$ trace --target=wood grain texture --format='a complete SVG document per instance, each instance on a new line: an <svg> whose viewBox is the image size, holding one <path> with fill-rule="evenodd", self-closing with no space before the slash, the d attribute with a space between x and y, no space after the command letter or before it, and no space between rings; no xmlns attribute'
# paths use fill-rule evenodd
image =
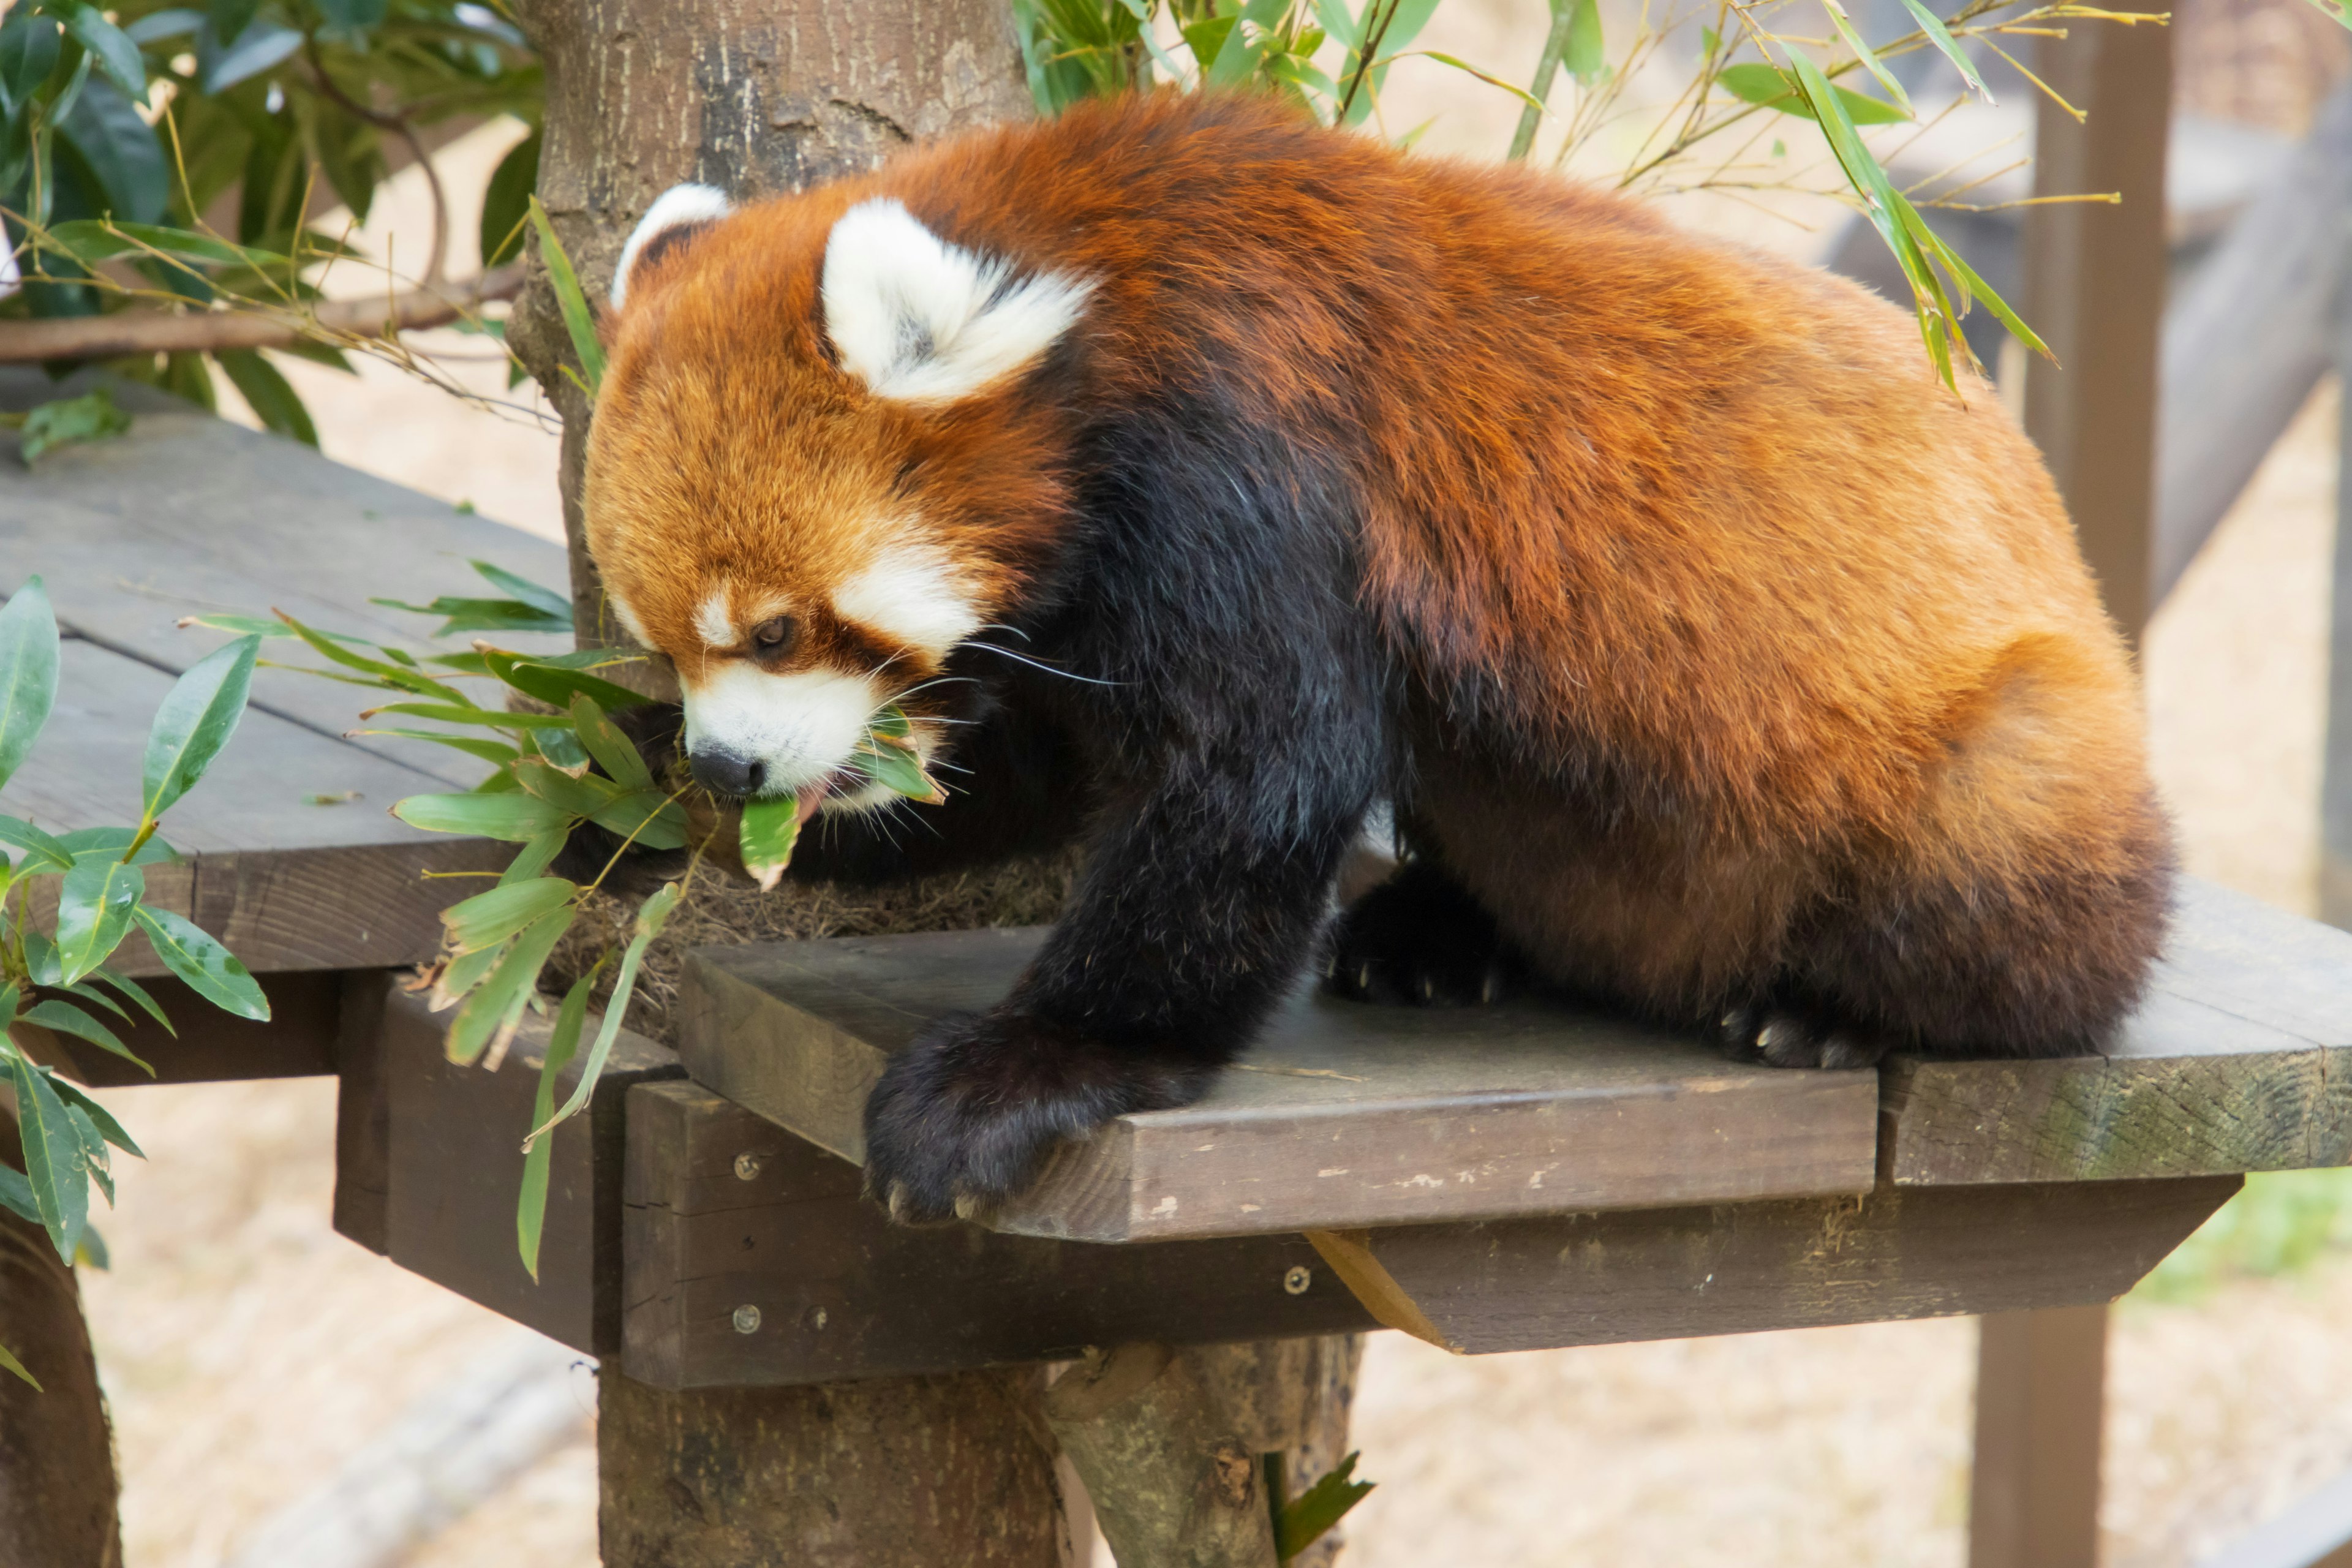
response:
<svg viewBox="0 0 2352 1568"><path fill-rule="evenodd" d="M1322 1334L1370 1326L1370 1320L1300 1237L1273 1236L1117 1247L991 1233L964 1224L921 1230L895 1226L862 1194L858 1169L696 1084L656 1082L629 1096L623 1242L626 1274L623 1364L632 1379L667 1388L793 1384L947 1372L1073 1357L1086 1347L1143 1340L1192 1343ZM746 1332L736 1316L745 1307L758 1314Z"/></svg>
<svg viewBox="0 0 2352 1568"><path fill-rule="evenodd" d="M1885 1166L1897 1184L1992 1184L2197 1175L2338 1165L2352 1158L2352 935L2294 917L2209 884L2184 879L2171 938L2149 996L2107 1056L2034 1061L1890 1062L1882 1076Z"/></svg>
<svg viewBox="0 0 2352 1568"><path fill-rule="evenodd" d="M1618 1020L1535 1003L1472 1010L1389 1009L1331 1001L1302 991L1278 1013L1258 1045L1195 1107L1124 1117L1056 1155L1034 1188L992 1221L1003 1231L1098 1241L1160 1240L1863 1191L1873 1180L1876 1086L1867 1074L1792 1073L1728 1063L1710 1048ZM709 950L690 958L682 1008L681 1055L696 1079L851 1161L861 1157L863 1100L887 1057L940 1011L991 1004L1004 994L1040 935L1034 931L960 932Z"/></svg>
<svg viewBox="0 0 2352 1568"><path fill-rule="evenodd" d="M162 836L184 859L146 870L149 902L189 918L225 942L253 972L383 967L423 961L439 946L439 911L457 896L423 873L476 871L500 867L512 856L510 847L417 831L389 815L390 805L407 795L448 789L446 781L260 711L249 711L197 785L165 815ZM143 749L152 717L173 681L170 674L76 637L63 645L58 701L32 756L0 791L0 809L56 833L138 821ZM113 966L136 977L163 973L142 935L131 936ZM39 885L53 908L56 882Z"/></svg>
<svg viewBox="0 0 2352 1568"><path fill-rule="evenodd" d="M545 1016L527 1022L497 1073L451 1065L442 1052L448 1016L430 1014L420 997L396 991L385 998L378 1051L385 1121L384 1252L394 1262L577 1350L601 1355L618 1350L621 1339L623 1103L630 1086L678 1073L671 1053L628 1031L620 1034L589 1110L555 1130L539 1278L534 1284L518 1255L515 1215L523 1163L520 1145L528 1130L550 1022ZM560 1075L559 1100L577 1079L576 1067Z"/></svg>
<svg viewBox="0 0 2352 1568"><path fill-rule="evenodd" d="M391 641L420 652L464 650L469 637L430 643L435 620L369 603L375 595L423 604L438 595L492 593L466 563L478 557L560 590L567 570L561 547L334 462L295 441L232 425L153 389L108 381L119 402L136 415L129 434L115 441L58 449L29 471L10 454L0 464L0 597L40 574L63 627L174 675L227 639L221 634L176 628L180 617L215 610L267 616L276 607L315 626ZM260 670L253 685L256 707L331 740L357 726L366 691L287 670ZM430 745L377 738L346 743L464 786L484 772L463 754ZM87 374L59 386L34 369L0 370L0 407L22 407L97 384ZM568 638L499 638L511 646L555 650Z"/></svg>
<svg viewBox="0 0 2352 1568"><path fill-rule="evenodd" d="M1368 1294L1377 1311L1385 1297L1409 1302L1433 1342L1465 1354L2076 1305L2110 1300L2129 1288L2241 1186L2242 1177L1938 1189L1881 1188L1859 1196L1354 1231L1320 1238L1359 1270L1386 1282Z"/></svg>

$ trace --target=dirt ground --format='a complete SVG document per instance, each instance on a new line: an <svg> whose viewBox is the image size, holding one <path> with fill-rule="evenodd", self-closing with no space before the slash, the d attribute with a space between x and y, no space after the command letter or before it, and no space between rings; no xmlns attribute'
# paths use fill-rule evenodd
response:
<svg viewBox="0 0 2352 1568"><path fill-rule="evenodd" d="M1357 1568L1549 1568L1597 1563L1669 1568L1948 1568L1962 1562L1974 1330L1966 1321L1931 1321L1461 1360L1390 1333L1370 1342L1357 1423L1362 1473L1381 1485L1348 1524ZM127 1477L123 1517L129 1568L210 1568L425 1393L518 1329L342 1241L328 1229L333 1089L322 1081L122 1090L110 1100L152 1156L123 1172L119 1208L103 1222L115 1268L88 1280L88 1300ZM2337 417L2332 387L2316 396L2151 629L2145 655L2157 766L2192 870L2306 913L2315 903L2317 782ZM2176 1568L2352 1464L2352 1342L2338 1327L2352 1304L2352 1252L2332 1251L2286 1278L2225 1279L2186 1301L2132 1300L2119 1311L2113 1352L2105 1529L2108 1568ZM558 535L552 434L525 417L480 413L378 365L354 379L289 363L332 456L541 534ZM592 1392L582 1376L582 1434L410 1561L415 1568L585 1568L595 1561ZM1443 136L1491 141L1509 105L1461 108ZM453 186L496 159L499 132L453 151ZM485 395L506 398L499 365L479 359L458 371ZM1518 26L1507 6L1472 7L1466 28ZM394 200L378 226L422 230L414 204Z"/></svg>

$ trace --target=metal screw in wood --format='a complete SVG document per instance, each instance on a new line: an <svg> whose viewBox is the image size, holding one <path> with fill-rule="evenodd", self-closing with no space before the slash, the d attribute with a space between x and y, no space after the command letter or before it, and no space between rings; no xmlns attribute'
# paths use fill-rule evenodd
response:
<svg viewBox="0 0 2352 1568"><path fill-rule="evenodd" d="M754 1180L760 1173L761 1162L756 1154L744 1152L737 1155L733 1163L733 1173L739 1180L749 1182Z"/></svg>
<svg viewBox="0 0 2352 1568"><path fill-rule="evenodd" d="M1310 1287L1312 1279L1311 1270L1307 1267L1302 1265L1290 1268L1283 1277L1283 1288L1286 1293L1295 1296L1303 1295Z"/></svg>
<svg viewBox="0 0 2352 1568"><path fill-rule="evenodd" d="M731 1316L732 1325L738 1333L748 1335L756 1332L761 1326L761 1313L756 1305L747 1303L737 1307Z"/></svg>

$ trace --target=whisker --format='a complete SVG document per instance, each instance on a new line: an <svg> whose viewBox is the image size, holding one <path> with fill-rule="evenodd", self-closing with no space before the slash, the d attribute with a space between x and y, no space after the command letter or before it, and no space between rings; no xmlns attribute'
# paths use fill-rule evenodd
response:
<svg viewBox="0 0 2352 1568"><path fill-rule="evenodd" d="M1108 688L1118 688L1125 683L1087 677L1063 670L1008 649L976 642L968 642L961 646L996 653L1041 671L1077 682Z"/></svg>

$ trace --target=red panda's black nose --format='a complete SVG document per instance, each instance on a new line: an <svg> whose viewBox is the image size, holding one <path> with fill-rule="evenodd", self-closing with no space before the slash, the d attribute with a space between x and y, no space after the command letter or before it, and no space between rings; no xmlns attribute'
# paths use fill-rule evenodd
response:
<svg viewBox="0 0 2352 1568"><path fill-rule="evenodd" d="M697 750L689 753L689 766L697 782L716 794L747 798L758 795L764 782L763 763L723 750Z"/></svg>

